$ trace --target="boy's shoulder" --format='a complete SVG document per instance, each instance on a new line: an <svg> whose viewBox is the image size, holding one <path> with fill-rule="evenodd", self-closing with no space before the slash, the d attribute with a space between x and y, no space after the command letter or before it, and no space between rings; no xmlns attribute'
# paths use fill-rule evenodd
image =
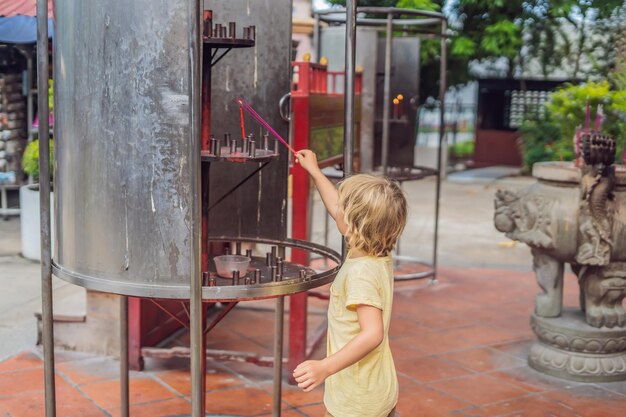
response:
<svg viewBox="0 0 626 417"><path fill-rule="evenodd" d="M388 275L389 268L387 268L386 258L381 258L366 256L350 260L346 265L347 268L346 273L348 279L361 279L379 281L384 280L385 276Z"/></svg>

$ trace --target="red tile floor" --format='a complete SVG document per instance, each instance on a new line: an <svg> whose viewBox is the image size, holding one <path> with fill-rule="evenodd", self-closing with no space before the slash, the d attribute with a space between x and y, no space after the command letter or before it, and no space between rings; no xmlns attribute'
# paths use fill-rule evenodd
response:
<svg viewBox="0 0 626 417"><path fill-rule="evenodd" d="M397 284L390 337L401 386L398 409L402 417L505 416L544 417L609 417L626 415L626 383L584 384L560 380L537 373L526 365L526 355L534 337L528 324L537 288L532 273L499 270L443 268L437 286L422 281ZM118 364L114 359L59 351L56 356L57 392L57 416L62 417L119 416ZM209 361L206 379L206 401L209 414L224 416L271 416L272 370L250 364ZM190 385L187 360L148 360L146 371L131 374L131 416L158 417L190 413ZM40 350L34 349L0 363L0 417L43 417L43 367ZM242 303L208 335L211 348L251 351L264 355L272 354L272 335L267 332L273 320L272 302ZM284 383L283 417L323 416L322 389L306 394ZM314 327L323 321L325 307L322 301L311 300L310 326ZM576 305L578 295L574 276L567 276L565 304ZM186 336L182 335L172 344L185 344ZM319 348L316 357L323 354Z"/></svg>

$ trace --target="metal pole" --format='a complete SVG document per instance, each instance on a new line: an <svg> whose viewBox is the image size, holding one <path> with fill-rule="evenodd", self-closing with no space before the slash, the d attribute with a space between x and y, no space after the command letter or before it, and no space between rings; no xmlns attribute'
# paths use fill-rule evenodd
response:
<svg viewBox="0 0 626 417"><path fill-rule="evenodd" d="M353 170L354 125L355 99L355 61L356 39L356 20L357 0L346 0L346 27L345 50L345 66L344 89L344 153L343 157L344 161L344 177L351 175Z"/></svg>
<svg viewBox="0 0 626 417"><path fill-rule="evenodd" d="M442 168L442 149L445 136L445 96L447 85L447 79L446 75L447 69L447 60L446 39L445 35L447 30L447 21L442 19L441 26L441 50L440 73L440 86L439 90L440 112L439 140L437 156L437 180L436 189L435 212L433 255L433 276L431 282L435 282L437 277L438 234L440 203Z"/></svg>
<svg viewBox="0 0 626 417"><path fill-rule="evenodd" d="M273 387L273 398L272 417L281 417L282 389L282 373L283 347L284 325L284 297L281 296L276 299L274 330L275 335L274 346L274 364ZM281 246L279 249L279 256L284 259L285 257L285 247Z"/></svg>
<svg viewBox="0 0 626 417"><path fill-rule="evenodd" d="M390 113L390 88L391 90L390 81L391 72L392 52L393 14L390 12L387 16L386 35L384 84L383 99L383 124L382 139L381 162L383 170L383 174L386 175L388 168L389 133Z"/></svg>
<svg viewBox="0 0 626 417"><path fill-rule="evenodd" d="M189 204L192 224L200 224L202 207L201 190L201 163L200 159L201 149L201 99L200 95L202 90L201 77L202 59L201 38L202 0L188 0L189 50L189 71L188 76L189 110L190 162L191 200ZM204 417L204 362L206 354L203 348L202 295L201 266L201 248L200 227L192 227L191 236L190 289L190 341L191 353L190 358L192 417Z"/></svg>
<svg viewBox="0 0 626 417"><path fill-rule="evenodd" d="M120 365L121 409L121 417L129 417L129 338L128 315L128 296L120 296Z"/></svg>
<svg viewBox="0 0 626 417"><path fill-rule="evenodd" d="M320 15L316 13L315 16L315 20L313 36L313 40L315 55L315 61L319 63L321 56L321 51L320 30L321 30L320 25Z"/></svg>
<svg viewBox="0 0 626 417"><path fill-rule="evenodd" d="M346 25L345 48L345 65L344 88L344 140L343 159L344 179L353 173L354 124L355 98L355 62L356 40L356 20L357 0L346 0ZM345 258L347 254L347 247L345 239L342 239L342 257Z"/></svg>
<svg viewBox="0 0 626 417"><path fill-rule="evenodd" d="M24 51L27 58L27 81L26 89L27 95L27 119L28 139L29 143L33 138L32 130L33 118L34 118L32 82L33 70L33 66L32 51ZM46 98L47 96L47 88L46 90Z"/></svg>
<svg viewBox="0 0 626 417"><path fill-rule="evenodd" d="M41 243L42 310L42 323L44 363L45 407L46 417L56 417L56 403L54 365L53 307L52 276L51 232L50 213L50 166L49 127L48 80L49 75L48 56L48 7L47 0L37 0L37 35L38 85L39 133L40 201Z"/></svg>

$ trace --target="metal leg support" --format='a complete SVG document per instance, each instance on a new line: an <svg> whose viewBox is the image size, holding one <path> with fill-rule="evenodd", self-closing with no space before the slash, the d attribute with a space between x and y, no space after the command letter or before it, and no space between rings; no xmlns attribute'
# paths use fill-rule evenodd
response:
<svg viewBox="0 0 626 417"><path fill-rule="evenodd" d="M280 297L276 299L275 320L275 331L274 354L273 398L273 417L281 417L282 390L282 369L283 347L283 337L284 305L284 297Z"/></svg>
<svg viewBox="0 0 626 417"><path fill-rule="evenodd" d="M439 99L440 104L439 137L437 160L437 179L436 188L434 238L433 257L433 275L430 283L437 283L438 249L439 217L440 211L440 203L442 172L442 148L444 144L445 136L445 95L447 87L447 47L446 42L447 22L442 19L441 28L441 49Z"/></svg>
<svg viewBox="0 0 626 417"><path fill-rule="evenodd" d="M282 391L282 370L283 352L284 318L284 297L278 297L276 300L274 331L275 336L274 347L274 364L273 387L273 402L272 413L273 417L281 417ZM279 256L284 259L285 257L285 249L282 245L279 249Z"/></svg>
<svg viewBox="0 0 626 417"><path fill-rule="evenodd" d="M50 204L50 192L49 129L49 108L47 95L39 93L38 102L40 120L39 125L39 135L40 151L39 155L40 175L40 209L41 231L41 268L42 290L42 313L44 368L45 402L45 417L56 417L56 407L54 357L53 310L51 235ZM37 47L38 77L37 84L40 92L47 91L49 74L48 59L48 2L44 0L37 0Z"/></svg>
<svg viewBox="0 0 626 417"><path fill-rule="evenodd" d="M387 17L385 53L384 87L383 98L383 128L382 139L381 162L384 175L387 175L388 163L389 137L389 126L391 98L390 96L391 92L390 80L391 76L392 50L393 14L389 13Z"/></svg>
<svg viewBox="0 0 626 417"><path fill-rule="evenodd" d="M128 296L120 296L120 365L121 409L121 417L129 417L129 338L128 315Z"/></svg>

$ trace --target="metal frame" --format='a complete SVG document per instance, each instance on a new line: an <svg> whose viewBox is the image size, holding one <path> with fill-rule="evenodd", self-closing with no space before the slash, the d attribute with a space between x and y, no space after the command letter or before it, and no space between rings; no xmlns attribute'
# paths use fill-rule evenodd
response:
<svg viewBox="0 0 626 417"><path fill-rule="evenodd" d="M41 250L42 307L42 338L44 358L45 412L46 417L56 417L56 402L53 323L52 263L51 254L50 180L49 145L49 105L47 95L38 94L38 106L40 114L39 128L40 149L39 155L40 177L40 192ZM37 60L38 64L37 81L39 91L47 91L49 74L48 53L48 15L47 0L37 0Z"/></svg>
<svg viewBox="0 0 626 417"><path fill-rule="evenodd" d="M391 52L392 36L393 29L410 31L424 37L439 37L441 41L440 47L441 55L439 77L439 89L440 115L439 140L437 154L437 169L431 174L436 176L435 212L432 265L432 271L405 275L397 278L399 280L418 279L431 277L431 282L436 282L437 270L438 235L442 173L441 172L442 147L445 136L445 94L447 87L447 18L441 13L428 11L385 7L356 7L356 1L346 1L346 19L337 16L342 10L332 9L315 12L316 38L319 41L319 22L324 21L330 23L346 23L346 45L345 49L346 65L346 96L354 90L348 90L349 84L354 82L355 75L354 70L356 35L356 24L368 26L383 27L386 32L383 123L382 152L382 170L384 175L389 175L388 156L390 109L390 77L392 56ZM352 155L353 133L346 130L344 141L344 176L351 175L351 160L345 159L345 155ZM346 126L350 126L354 120L354 109L346 106L345 111ZM429 26L440 25L440 33L416 30L415 27ZM357 12L362 13L384 15L384 19L357 17ZM428 265L413 258L404 256L397 259L423 265ZM417 180L427 175L418 175L413 178L399 178L398 181ZM413 16L417 19L395 19L401 16ZM430 169L422 167L413 167L426 172ZM320 46L318 41L314 48L319 52Z"/></svg>
<svg viewBox="0 0 626 417"><path fill-rule="evenodd" d="M48 122L49 112L47 96L40 93L38 100L40 119L39 127L40 147L39 161L40 165L41 240L42 316L44 361L45 401L46 417L54 417L56 413L56 402L54 372L54 357L51 238L50 205L49 129ZM201 20L202 0L188 0L189 47L189 117L191 145L188 156L193 174L190 185L194 201L191 218L200 219L202 211L201 186L201 131L202 53ZM201 228L192 228L192 260L189 273L191 278L189 285L191 344L192 417L204 416L204 369L206 358L204 346L204 319L202 310L203 292L201 273L202 269ZM346 19L348 26L346 38L346 72L344 88L346 99L344 114L344 175L352 174L354 141L354 104L356 17L356 1L347 0ZM48 19L47 0L37 0L38 39L37 44L38 76L38 90L46 91L49 77L48 58ZM274 349L275 361L273 414L280 417L280 403L282 368L282 335L284 307L283 295L289 292L279 291L270 296L277 296L275 329L276 337ZM120 304L121 325L120 330L121 343L120 354L122 416L127 417L129 413L128 366L128 299L123 295ZM445 19L442 15L430 13L420 13L398 9L386 9L388 14L412 14L439 18L442 23L442 34L445 34ZM334 273L326 273L323 278L310 283L310 287L332 280ZM445 38L442 38L442 60L441 73L445 74ZM445 76L443 76L440 88L440 98L442 106L445 92ZM437 187L437 214L439 207L440 176L439 171ZM443 111L441 117L440 146L444 136L443 121ZM300 284L291 289L299 291L306 290L308 286ZM375 12L370 8L364 8L360 11ZM280 241L282 254L285 242ZM435 233L435 257L437 239ZM283 284L285 289L292 284Z"/></svg>

